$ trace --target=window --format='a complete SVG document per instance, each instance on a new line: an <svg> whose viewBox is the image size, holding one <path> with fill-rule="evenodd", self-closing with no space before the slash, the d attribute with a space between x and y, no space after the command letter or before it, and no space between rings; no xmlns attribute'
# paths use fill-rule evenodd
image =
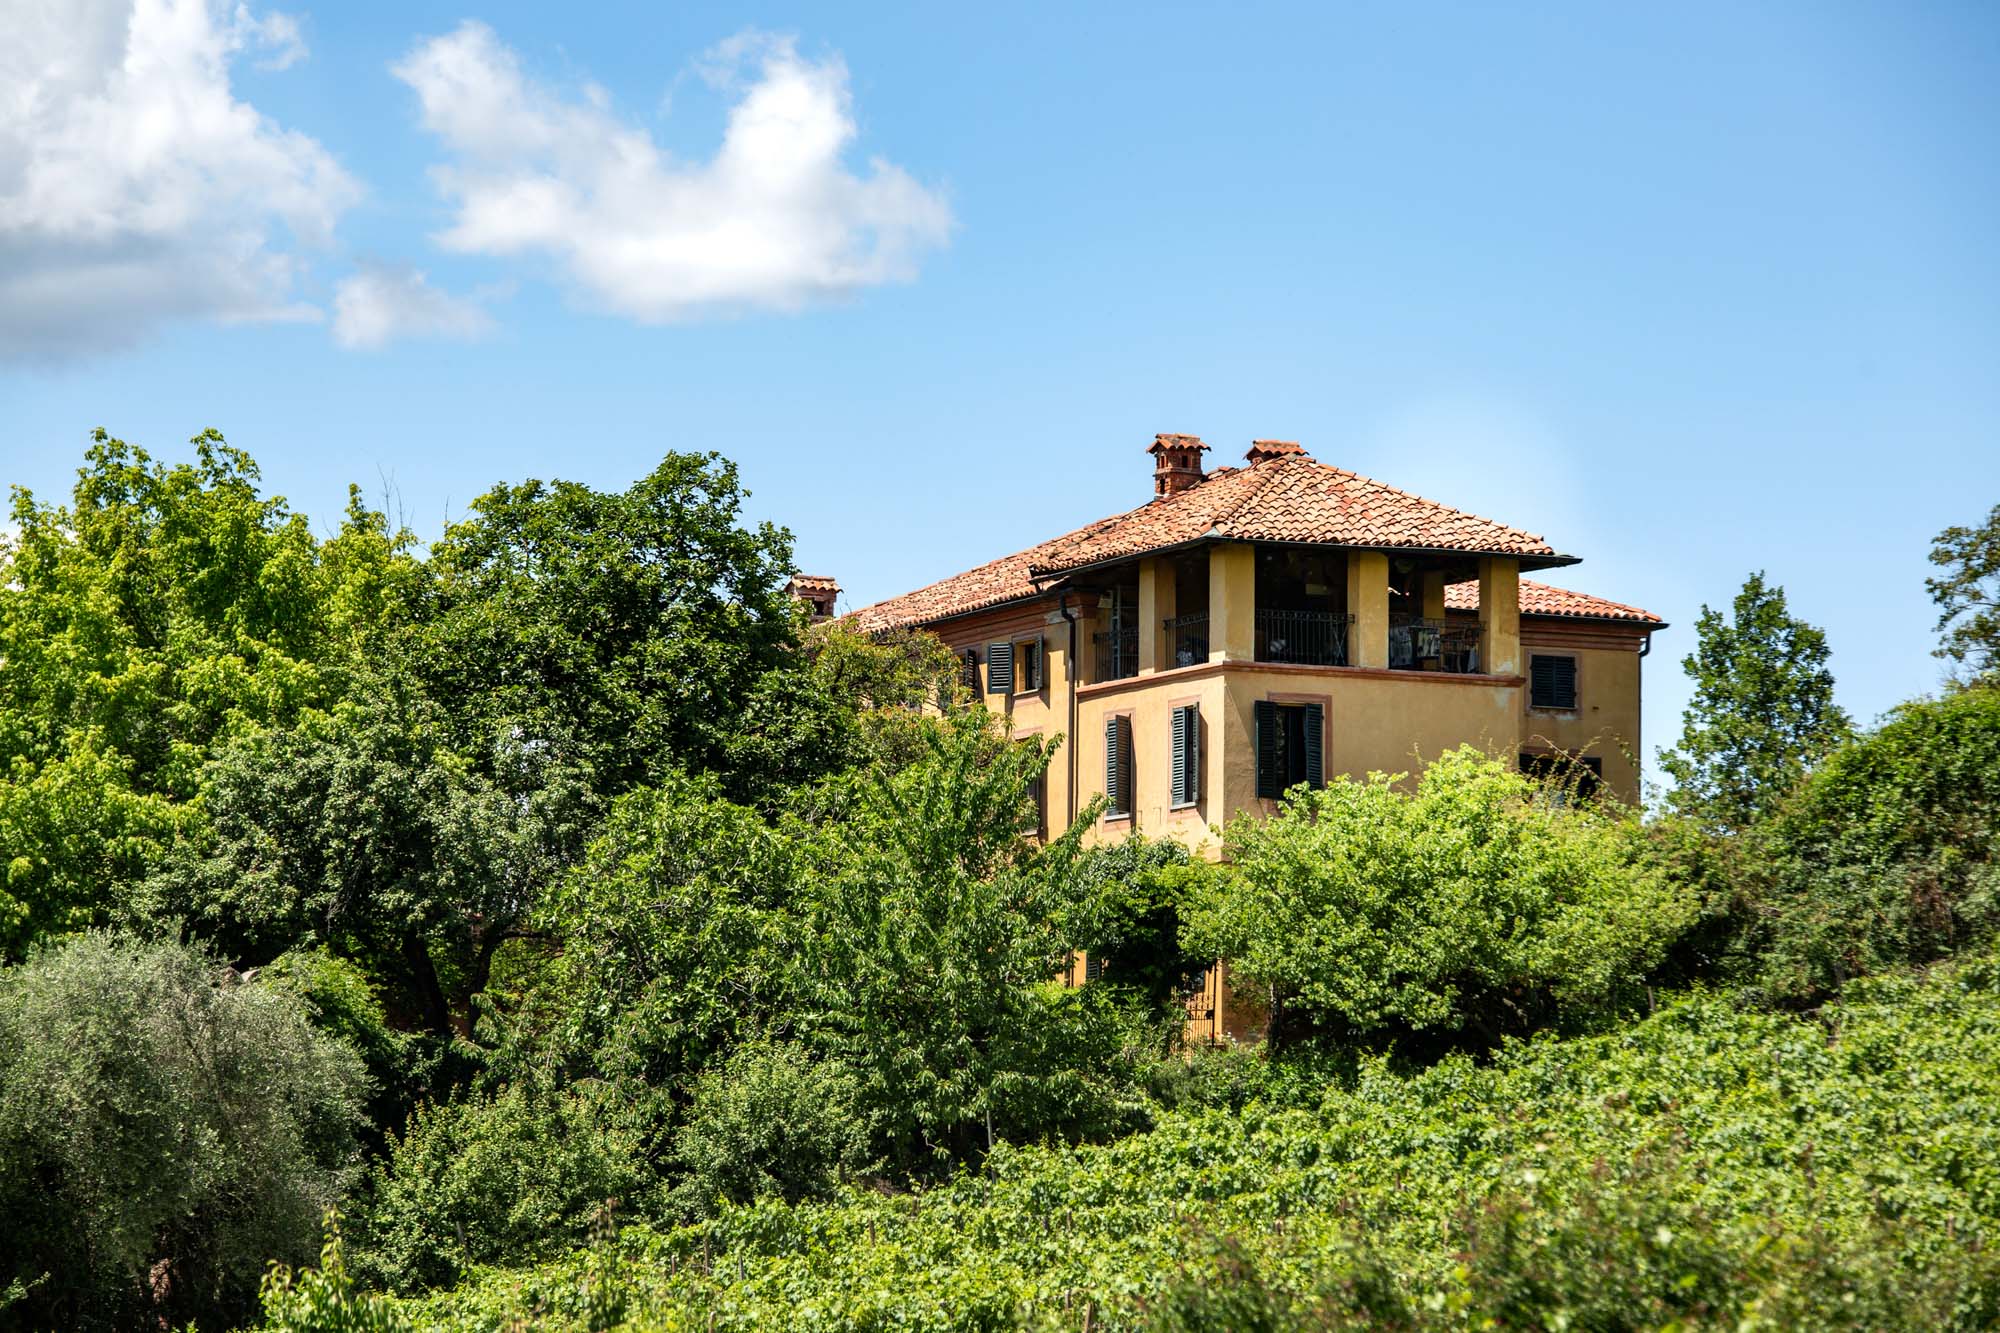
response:
<svg viewBox="0 0 2000 1333"><path fill-rule="evenodd" d="M1172 737L1170 791L1172 808L1179 809L1195 805L1200 800L1200 718L1198 704L1189 704L1172 709Z"/></svg>
<svg viewBox="0 0 2000 1333"><path fill-rule="evenodd" d="M1014 676L1013 645L1007 642L995 642L987 646L987 694L992 695L1006 695L1012 693Z"/></svg>
<svg viewBox="0 0 2000 1333"><path fill-rule="evenodd" d="M1131 718L1122 715L1106 718L1105 731L1107 817L1130 817L1134 808Z"/></svg>
<svg viewBox="0 0 2000 1333"><path fill-rule="evenodd" d="M1575 709L1577 705L1577 691L1576 686L1577 664L1575 656L1536 655L1530 658L1530 707L1537 709L1564 711Z"/></svg>
<svg viewBox="0 0 2000 1333"><path fill-rule="evenodd" d="M977 648L966 648L961 654L961 682L967 690L975 694L979 692L979 654Z"/></svg>
<svg viewBox="0 0 2000 1333"><path fill-rule="evenodd" d="M1039 839L1046 840L1048 832L1047 791L1047 771L1045 767L1030 783L1029 794L1034 810L1034 822L1033 835Z"/></svg>
<svg viewBox="0 0 2000 1333"><path fill-rule="evenodd" d="M1033 693L1043 688L1043 640L1038 638L1017 642L1014 647L1015 675L1015 693Z"/></svg>
<svg viewBox="0 0 2000 1333"><path fill-rule="evenodd" d="M1086 956L1085 967L1085 983L1100 981L1104 971L1104 963L1102 957L1092 954Z"/></svg>
<svg viewBox="0 0 2000 1333"><path fill-rule="evenodd" d="M1323 785L1323 706L1317 703L1283 705L1265 699L1254 704L1257 763L1257 796L1273 798L1302 783L1315 789Z"/></svg>
<svg viewBox="0 0 2000 1333"><path fill-rule="evenodd" d="M1559 752L1519 754L1520 771L1551 786L1558 804L1566 803L1569 798L1586 799L1596 796L1602 785L1602 759L1595 757L1581 757Z"/></svg>

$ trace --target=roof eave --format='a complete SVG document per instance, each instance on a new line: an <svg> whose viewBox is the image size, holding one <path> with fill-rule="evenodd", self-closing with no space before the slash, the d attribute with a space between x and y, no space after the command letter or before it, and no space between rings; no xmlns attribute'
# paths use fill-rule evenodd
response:
<svg viewBox="0 0 2000 1333"><path fill-rule="evenodd" d="M1347 543L1274 540L1225 536L1211 531L1193 539L1118 555L1080 565L1037 573L1031 569L1029 577L1039 585L1144 558L1176 553L1206 544L1230 542L1275 546L1347 550L1377 551L1393 555L1436 555L1475 558L1485 556L1518 559L1523 573L1580 564L1583 558L1564 554L1524 554L1503 551L1455 548L1369 545Z"/></svg>

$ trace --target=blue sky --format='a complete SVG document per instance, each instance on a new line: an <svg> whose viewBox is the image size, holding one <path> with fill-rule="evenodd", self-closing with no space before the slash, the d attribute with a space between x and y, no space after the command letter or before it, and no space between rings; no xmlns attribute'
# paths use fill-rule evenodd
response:
<svg viewBox="0 0 2000 1333"><path fill-rule="evenodd" d="M360 5L241 9L219 0L0 0L0 234L0 479L62 494L93 425L170 455L211 424L257 456L271 488L330 523L350 481L390 486L425 535L492 483L539 475L621 487L669 449L718 449L741 464L755 511L792 529L804 567L838 576L858 606L1143 501L1154 432L1200 433L1227 462L1259 435L1301 439L1317 457L1544 534L1585 561L1552 580L1653 609L1673 622L1648 665L1646 749L1676 735L1694 616L1762 567L1830 637L1842 701L1862 719L1937 684L1924 558L1931 534L2000 502L2000 10L1992 5L1071 7Z"/></svg>

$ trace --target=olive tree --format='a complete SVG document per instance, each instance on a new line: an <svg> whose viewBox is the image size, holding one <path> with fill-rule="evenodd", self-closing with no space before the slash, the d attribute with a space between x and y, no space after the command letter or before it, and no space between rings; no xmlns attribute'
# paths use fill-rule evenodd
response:
<svg viewBox="0 0 2000 1333"><path fill-rule="evenodd" d="M17 1281L25 1288L25 1323L33 1327L122 1328L186 1323L231 1327L253 1308L260 1276L272 1260L299 1262L313 1257L323 1212L337 1202L357 1165L356 1132L366 1083L358 1057L341 1043L314 1030L293 993L244 981L190 946L89 933L0 973L0 1248L0 1288Z"/></svg>

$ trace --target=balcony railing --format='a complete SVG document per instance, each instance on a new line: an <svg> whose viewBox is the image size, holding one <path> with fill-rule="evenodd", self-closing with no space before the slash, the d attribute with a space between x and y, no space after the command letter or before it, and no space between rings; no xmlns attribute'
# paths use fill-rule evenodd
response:
<svg viewBox="0 0 2000 1333"><path fill-rule="evenodd" d="M1480 672L1479 651L1482 622L1461 620L1392 615L1389 629L1388 662L1391 669L1432 670L1461 674Z"/></svg>
<svg viewBox="0 0 2000 1333"><path fill-rule="evenodd" d="M1173 617L1163 622L1167 637L1168 667L1183 667L1206 663L1209 659L1209 616L1205 613Z"/></svg>
<svg viewBox="0 0 2000 1333"><path fill-rule="evenodd" d="M1354 618L1351 614L1322 612L1258 609L1255 614L1256 659L1263 662L1323 666L1345 666L1349 660L1349 640Z"/></svg>
<svg viewBox="0 0 2000 1333"><path fill-rule="evenodd" d="M1138 631L1136 625L1100 632L1094 635L1096 651L1096 670L1093 679L1100 682L1128 678L1138 673Z"/></svg>

